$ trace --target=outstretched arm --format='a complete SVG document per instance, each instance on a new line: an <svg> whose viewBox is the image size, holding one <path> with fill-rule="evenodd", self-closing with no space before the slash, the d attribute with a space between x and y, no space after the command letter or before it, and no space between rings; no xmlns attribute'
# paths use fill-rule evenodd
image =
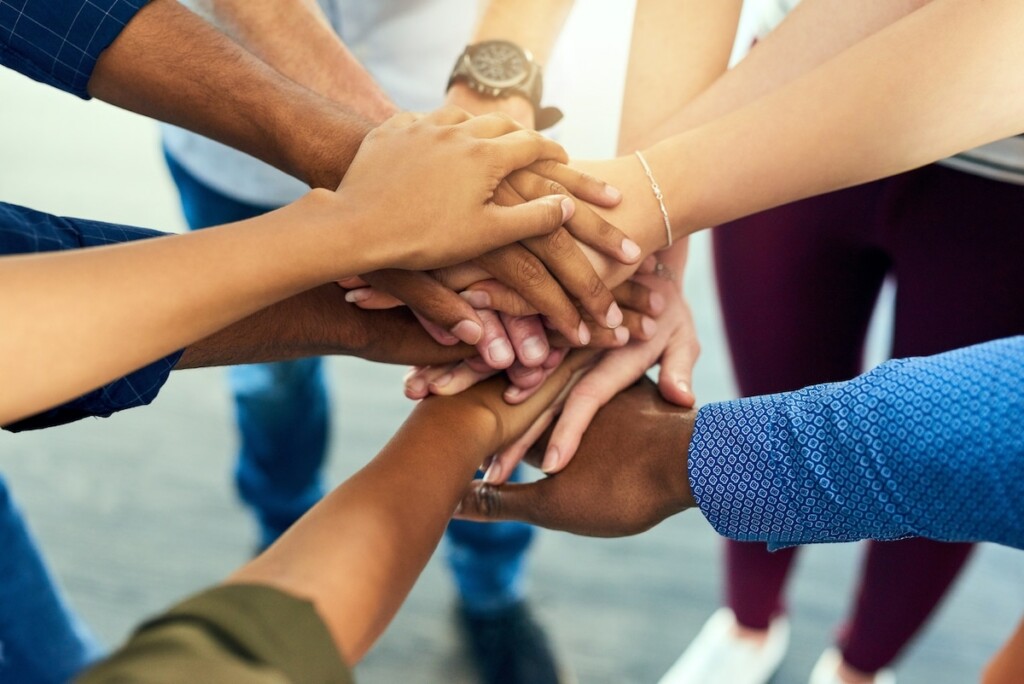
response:
<svg viewBox="0 0 1024 684"><path fill-rule="evenodd" d="M695 414L664 403L646 379L605 406L584 438L577 455L564 471L532 485L480 486L463 501L463 515L477 520L516 519L596 537L639 533L682 509L697 506L720 534L737 540L766 541L772 546L921 536L948 541L990 541L1024 549L1024 520L1018 510L1024 495L1024 437L1017 426L1024 407L1024 337L1014 337L933 356L888 362L852 381L812 387L800 391L708 405Z"/></svg>
<svg viewBox="0 0 1024 684"><path fill-rule="evenodd" d="M391 441L372 462L322 500L264 553L235 572L222 587L212 589L144 625L121 650L83 676L83 683L157 679L160 672L218 674L231 681L348 681L343 663L356 664L388 624L432 554L474 470L489 454L516 436L556 400L588 357L579 355L565 363L530 401L518 407L507 406L501 398L502 385L494 380L456 397L428 399L420 404Z"/></svg>
<svg viewBox="0 0 1024 684"><path fill-rule="evenodd" d="M345 276L385 266L424 268L459 261L500 245L553 230L572 214L572 201L558 195L512 208L494 206L488 199L507 173L540 159L565 158L560 147L497 116L471 118L452 107L418 120L413 114L395 117L368 137L338 193L317 189L290 206L262 216L208 231L83 250L0 259L0 317L6 324L0 340L0 379L15 391L0 394L0 425L61 403L218 331L274 303ZM380 197L401 196L405 203L382 203Z"/></svg>

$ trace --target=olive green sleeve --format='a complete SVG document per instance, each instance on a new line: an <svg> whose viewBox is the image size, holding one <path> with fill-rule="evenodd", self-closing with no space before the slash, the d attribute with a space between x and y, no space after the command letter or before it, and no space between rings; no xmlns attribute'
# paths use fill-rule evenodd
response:
<svg viewBox="0 0 1024 684"><path fill-rule="evenodd" d="M210 682L221 684L351 684L352 679L325 626L311 603L266 586L248 585L226 585L208 590L175 606L164 614L143 624L123 647L85 673L77 680L78 684Z"/></svg>

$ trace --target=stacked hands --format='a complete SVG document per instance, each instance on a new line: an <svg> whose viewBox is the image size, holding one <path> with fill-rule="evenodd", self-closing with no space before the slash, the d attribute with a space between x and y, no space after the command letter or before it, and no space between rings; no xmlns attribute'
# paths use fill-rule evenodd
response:
<svg viewBox="0 0 1024 684"><path fill-rule="evenodd" d="M510 405L524 402L564 360L569 349L583 347L601 351L590 360L589 369L559 404L561 412L541 455L533 445L555 419L556 410L548 410L523 436L484 463L486 484L504 484L527 452L545 473L557 473L569 462L598 410L661 361L659 385L663 399L685 408L695 405L690 382L699 347L679 280L686 260L686 241L645 259L639 242L661 247L646 236L664 234L660 214L641 167L631 157L570 167L563 148L498 112L474 117L451 105L427 116L399 113L367 138L369 152L382 136L428 127L449 143L450 160L429 162L446 169L445 192L474 192L485 214L475 224L457 216L423 217L423 235L441 244L455 240L466 259L430 269L384 269L340 280L348 301L367 311L408 307L438 345L460 348L462 360L451 362L451 353L438 354L439 364L414 367L405 378L405 394L419 400L431 394L454 395L495 374L505 372L510 382L503 396ZM386 168L429 161L414 147ZM532 207L562 208L555 220L526 211ZM362 148L346 178L357 178ZM614 178L617 186L626 188L629 197L599 178ZM474 243L486 248L481 254L469 254ZM427 235L435 225L445 236Z"/></svg>

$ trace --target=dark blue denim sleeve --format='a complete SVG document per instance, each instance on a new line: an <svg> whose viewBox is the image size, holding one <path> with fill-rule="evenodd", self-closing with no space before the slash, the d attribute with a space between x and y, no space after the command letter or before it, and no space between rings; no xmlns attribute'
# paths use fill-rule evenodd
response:
<svg viewBox="0 0 1024 684"><path fill-rule="evenodd" d="M165 235L156 231L81 219L63 218L0 202L0 256L64 250L120 243ZM118 411L151 403L182 355L179 351L118 380L65 404L6 427L9 431L18 431L56 426L91 416L106 417Z"/></svg>
<svg viewBox="0 0 1024 684"><path fill-rule="evenodd" d="M33 79L87 99L87 85L99 56L116 38L125 26L149 0L3 0L0 4L0 63Z"/></svg>
<svg viewBox="0 0 1024 684"><path fill-rule="evenodd" d="M794 392L708 405L700 410L689 452L689 473L692 490L703 513L720 534L740 541L764 541L774 548L796 544L921 536L946 541L989 541L1024 549L1024 428L1024 337L1013 337L929 357L891 361L849 382L817 386Z"/></svg>

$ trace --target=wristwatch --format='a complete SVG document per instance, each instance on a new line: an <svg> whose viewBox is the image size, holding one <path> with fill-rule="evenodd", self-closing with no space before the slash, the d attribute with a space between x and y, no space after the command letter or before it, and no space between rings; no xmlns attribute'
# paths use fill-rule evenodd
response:
<svg viewBox="0 0 1024 684"><path fill-rule="evenodd" d="M477 92L489 97L502 98L516 94L524 96L534 107L536 129L541 130L552 126L562 118L562 112L554 107L541 108L540 104L543 88L542 69L534 60L530 52L509 41L491 40L468 46L457 60L448 83L449 90L455 82L464 82Z"/></svg>

